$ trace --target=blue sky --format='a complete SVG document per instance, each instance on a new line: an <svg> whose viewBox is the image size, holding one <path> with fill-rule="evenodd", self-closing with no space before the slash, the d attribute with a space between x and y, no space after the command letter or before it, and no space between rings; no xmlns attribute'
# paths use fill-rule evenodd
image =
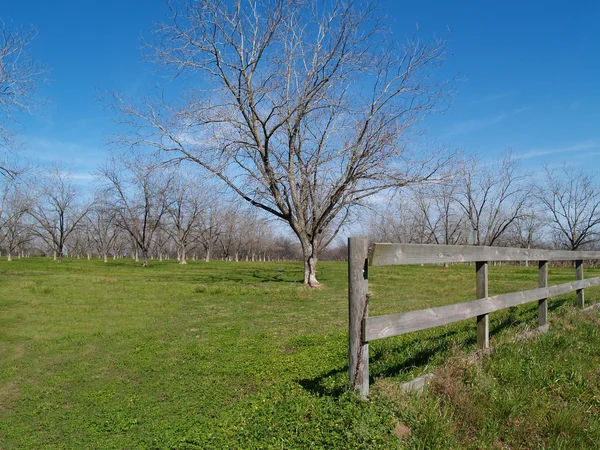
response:
<svg viewBox="0 0 600 450"><path fill-rule="evenodd" d="M561 2L549 1L414 1L408 2L390 2L387 8L393 30L399 40L416 32L424 39L449 36L448 54L439 76L446 77L458 76L457 92L448 111L427 119L428 139L440 145L475 150L492 159L508 148L522 157L525 167L537 172L545 163L553 164L566 161L598 171L600 163L600 1ZM72 163L74 171L83 181L108 154L107 139L114 130L112 113L99 100L100 94L112 90L134 94L157 84L151 65L142 62L141 39L150 37L153 23L166 18L169 13L163 0L105 1L73 0L20 0L1 2L0 18L11 25L34 25L39 33L31 49L34 57L50 67L49 81L38 93L49 101L49 105L39 110L36 117L21 117L22 131L27 140L27 155L41 164L57 159Z"/></svg>

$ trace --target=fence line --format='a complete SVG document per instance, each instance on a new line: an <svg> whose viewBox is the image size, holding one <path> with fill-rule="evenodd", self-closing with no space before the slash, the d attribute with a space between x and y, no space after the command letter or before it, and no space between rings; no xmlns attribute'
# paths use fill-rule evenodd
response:
<svg viewBox="0 0 600 450"><path fill-rule="evenodd" d="M548 298L574 291L577 291L577 305L584 308L584 288L600 285L600 277L584 279L583 260L600 259L600 251L567 251L476 246L417 244L374 244L370 259L368 253L368 242L366 238L351 237L348 241L349 299L349 380L351 388L359 391L360 395L366 399L369 391L368 345L369 341L436 327L476 317L478 349L489 349L489 313L538 300L538 323L541 331L548 330ZM368 317L368 266L407 264L443 263L450 262L476 262L476 300L439 307L400 313ZM538 288L490 297L488 293L488 261L538 261ZM548 287L548 260L575 261L576 281Z"/></svg>

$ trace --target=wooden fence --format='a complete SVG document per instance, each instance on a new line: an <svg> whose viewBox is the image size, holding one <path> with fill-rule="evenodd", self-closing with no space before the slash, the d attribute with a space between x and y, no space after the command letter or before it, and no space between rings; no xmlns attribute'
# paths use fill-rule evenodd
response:
<svg viewBox="0 0 600 450"><path fill-rule="evenodd" d="M436 327L467 319L476 317L478 350L489 348L489 313L503 309L535 301L539 303L538 312L540 329L544 331L548 329L548 298L574 291L577 292L578 307L584 307L584 288L600 285L600 277L584 279L583 260L600 259L600 251L568 251L456 245L404 244L374 244L370 257L368 256L368 239L352 237L348 242L349 296L349 380L351 388L359 391L362 397L367 397L369 390L369 367L368 345L369 341ZM476 300L439 307L401 313L369 317L368 312L368 266L419 264L460 263L475 262L476 276ZM537 289L492 296L488 296L488 265L489 261L538 261L539 268ZM548 261L575 261L576 281L548 287Z"/></svg>

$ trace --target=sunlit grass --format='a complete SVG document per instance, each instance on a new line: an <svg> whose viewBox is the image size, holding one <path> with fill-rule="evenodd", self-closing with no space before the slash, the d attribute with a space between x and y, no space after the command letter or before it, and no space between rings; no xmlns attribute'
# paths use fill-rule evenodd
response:
<svg viewBox="0 0 600 450"><path fill-rule="evenodd" d="M347 266L342 263L320 263L319 277L326 287L312 290L302 286L302 264L290 262L249 263L194 262L182 267L174 261L154 262L146 269L126 259L108 262L66 259L61 265L45 258L0 262L0 448L391 448L460 448L471 438L473 448L498 446L498 436L507 435L514 446L537 446L544 439L567 448L579 448L591 437L600 440L596 375L600 373L594 352L600 343L594 324L598 314L576 312L574 294L551 300L551 332L537 339L516 342L515 333L536 327L537 307L534 303L492 314L490 325L495 354L483 360L464 394L469 400L487 396L498 399L478 407L491 417L477 427L468 425L470 407L452 403L443 387L418 399L397 393L399 383L431 370L447 371L446 365L475 350L475 324L471 321L374 342L370 345L373 397L364 403L345 390L347 379ZM474 265L374 268L370 271L371 315L375 315L472 300L475 293ZM490 295L537 287L537 267L491 266L490 271ZM558 395L567 411L586 414L584 422L562 425L559 411L550 412L550 404ZM551 284L574 280L574 269L550 269ZM533 440L524 440L525 432L507 432L518 421L534 421ZM410 439L399 440L392 432L399 418L414 430ZM539 378L545 367L551 367L556 379ZM598 289L587 289L588 302L597 297ZM458 371L465 370L462 363L452 362ZM585 276L595 276L599 271L587 270ZM535 407L522 401L532 397ZM577 445L569 447L569 435Z"/></svg>

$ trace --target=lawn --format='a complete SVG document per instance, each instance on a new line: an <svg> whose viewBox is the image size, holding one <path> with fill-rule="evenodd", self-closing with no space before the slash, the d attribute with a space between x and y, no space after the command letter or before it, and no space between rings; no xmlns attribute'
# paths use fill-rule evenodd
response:
<svg viewBox="0 0 600 450"><path fill-rule="evenodd" d="M538 337L525 333L536 325L536 303L491 314L492 355L476 358L474 320L371 343L372 393L367 402L344 390L347 380L347 266L343 263L319 262L321 289L305 289L301 284L303 267L295 262L192 262L182 267L174 261L153 262L146 269L127 259L108 262L67 259L61 264L48 259L34 258L0 263L0 449L64 449L333 448L592 448L600 439L600 313L575 309L575 294L550 301L550 332ZM473 265L376 268L370 271L371 316L469 300L476 296ZM537 287L537 267L490 267L490 295ZM399 384L434 369L438 375L426 393L419 396L400 393ZM574 269L550 268L550 285L574 279ZM413 430L409 437L396 436L399 421ZM597 299L600 289L586 289L587 300ZM585 276L600 276L600 271L589 269Z"/></svg>

